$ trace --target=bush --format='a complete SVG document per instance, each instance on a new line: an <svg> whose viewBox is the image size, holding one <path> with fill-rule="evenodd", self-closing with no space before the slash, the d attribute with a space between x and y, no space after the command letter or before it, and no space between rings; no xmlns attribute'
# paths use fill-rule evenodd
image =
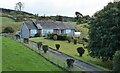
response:
<svg viewBox="0 0 120 73"><path fill-rule="evenodd" d="M47 53L48 49L48 45L44 45L42 46L43 48L44 53Z"/></svg>
<svg viewBox="0 0 120 73"><path fill-rule="evenodd" d="M48 39L59 40L67 40L67 35L63 35L51 34L49 33L47 36Z"/></svg>
<svg viewBox="0 0 120 73"><path fill-rule="evenodd" d="M57 35L54 35L53 38L53 40L57 40Z"/></svg>
<svg viewBox="0 0 120 73"><path fill-rule="evenodd" d="M57 44L55 45L57 50L59 50L60 46L60 44Z"/></svg>
<svg viewBox="0 0 120 73"><path fill-rule="evenodd" d="M77 44L77 39L74 39L74 44Z"/></svg>
<svg viewBox="0 0 120 73"><path fill-rule="evenodd" d="M115 72L120 73L120 51L117 51L114 56L113 59L113 71L117 71Z"/></svg>
<svg viewBox="0 0 120 73"><path fill-rule="evenodd" d="M68 36L67 39L69 44L72 40L72 37Z"/></svg>
<svg viewBox="0 0 120 73"><path fill-rule="evenodd" d="M69 68L73 68L73 66L74 60L72 59L68 59L66 60L68 67Z"/></svg>
<svg viewBox="0 0 120 73"><path fill-rule="evenodd" d="M20 35L18 34L15 35L16 39L16 40L20 39Z"/></svg>
<svg viewBox="0 0 120 73"><path fill-rule="evenodd" d="M88 39L86 38L81 39L85 42L88 42Z"/></svg>
<svg viewBox="0 0 120 73"><path fill-rule="evenodd" d="M83 47L79 47L78 46L77 51L82 58L83 53L84 55L85 49L84 51Z"/></svg>
<svg viewBox="0 0 120 73"><path fill-rule="evenodd" d="M40 33L37 33L33 36L36 37L40 37Z"/></svg>
<svg viewBox="0 0 120 73"><path fill-rule="evenodd" d="M4 28L3 32L6 33L13 33L14 31L12 27L7 27L5 28Z"/></svg>
<svg viewBox="0 0 120 73"><path fill-rule="evenodd" d="M40 50L41 46L42 46L42 42L37 42L38 49Z"/></svg>
<svg viewBox="0 0 120 73"><path fill-rule="evenodd" d="M67 35L65 34L63 35L58 35L58 40L67 40Z"/></svg>
<svg viewBox="0 0 120 73"><path fill-rule="evenodd" d="M24 40L24 43L28 44L29 43L29 39L27 38L22 39Z"/></svg>

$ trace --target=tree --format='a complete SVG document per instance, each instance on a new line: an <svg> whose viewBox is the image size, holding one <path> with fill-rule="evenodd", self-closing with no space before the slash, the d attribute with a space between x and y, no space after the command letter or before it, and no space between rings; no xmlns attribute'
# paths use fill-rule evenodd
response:
<svg viewBox="0 0 120 73"><path fill-rule="evenodd" d="M116 73L120 73L120 51L117 51L114 56L113 61L113 71L116 71Z"/></svg>
<svg viewBox="0 0 120 73"><path fill-rule="evenodd" d="M78 46L77 51L79 54L81 58L84 53L85 51L83 48L83 47L79 47Z"/></svg>
<svg viewBox="0 0 120 73"><path fill-rule="evenodd" d="M13 33L14 31L15 30L11 27L5 27L3 30L4 33Z"/></svg>
<svg viewBox="0 0 120 73"><path fill-rule="evenodd" d="M15 10L20 11L21 11L23 7L23 3L22 2L18 2L17 4L16 2Z"/></svg>
<svg viewBox="0 0 120 73"><path fill-rule="evenodd" d="M79 12L75 12L75 13L77 20L80 16L82 19L83 15Z"/></svg>
<svg viewBox="0 0 120 73"><path fill-rule="evenodd" d="M114 53L118 50L120 50L120 32L119 34L120 28L120 2L116 2L114 3L110 3L101 10L98 12L94 14L94 20L91 21L89 33L89 49L88 49L91 56L94 57L102 59L103 61L112 60L113 58Z"/></svg>
<svg viewBox="0 0 120 73"><path fill-rule="evenodd" d="M83 15L79 12L75 12L77 23L78 24L79 24L83 21L82 20Z"/></svg>
<svg viewBox="0 0 120 73"><path fill-rule="evenodd" d="M59 50L60 46L60 44L57 44L55 45L57 50Z"/></svg>
<svg viewBox="0 0 120 73"><path fill-rule="evenodd" d="M63 20L62 16L58 15L56 17L56 21L62 21Z"/></svg>

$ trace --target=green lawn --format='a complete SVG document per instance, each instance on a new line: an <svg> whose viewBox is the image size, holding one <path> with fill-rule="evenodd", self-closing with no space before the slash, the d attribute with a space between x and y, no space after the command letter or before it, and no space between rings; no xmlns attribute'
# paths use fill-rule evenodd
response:
<svg viewBox="0 0 120 73"><path fill-rule="evenodd" d="M8 38L3 37L2 40L2 54L3 52L2 57L2 70L5 71L61 71L61 69L60 69L49 62L47 61L43 58L37 54L26 47L22 44L14 40L12 40Z"/></svg>
<svg viewBox="0 0 120 73"><path fill-rule="evenodd" d="M7 17L0 17L0 20L3 20L1 21L0 22L1 23L3 24L1 26L0 24L0 29L2 27L3 30L5 27L12 27L13 28L15 32L19 30L19 28L22 23L23 22L15 22L14 20Z"/></svg>
<svg viewBox="0 0 120 73"><path fill-rule="evenodd" d="M0 36L0 73L2 70L2 38Z"/></svg>
<svg viewBox="0 0 120 73"><path fill-rule="evenodd" d="M108 62L103 62L99 59L93 58L89 56L88 57L88 53L87 49L85 49L85 53L84 53L83 57L79 57L79 55L76 50L76 48L81 47L79 46L83 46L80 44L74 45L73 43L69 43L66 41L55 41L47 39L44 39L43 37L40 37L36 38L30 38L30 40L37 42L41 41L42 42L44 43L42 44L47 44L48 45L52 48L55 49L55 44L58 43L62 46L60 47L59 51L60 51L71 56L86 62L94 65L95 66L96 66L103 69L107 70L109 69L105 69L108 68L111 69L111 61L110 63ZM105 66L106 68L104 68Z"/></svg>

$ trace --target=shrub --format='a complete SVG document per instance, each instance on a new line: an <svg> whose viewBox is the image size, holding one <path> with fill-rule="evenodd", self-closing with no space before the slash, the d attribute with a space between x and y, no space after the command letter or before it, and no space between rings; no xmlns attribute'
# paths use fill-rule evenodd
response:
<svg viewBox="0 0 120 73"><path fill-rule="evenodd" d="M44 45L42 46L43 48L44 53L47 53L48 49L48 45Z"/></svg>
<svg viewBox="0 0 120 73"><path fill-rule="evenodd" d="M29 39L27 38L25 38L23 39L24 43L28 44L29 43Z"/></svg>
<svg viewBox="0 0 120 73"><path fill-rule="evenodd" d="M67 59L66 61L69 69L70 68L72 67L73 69L73 65L74 61L73 59Z"/></svg>
<svg viewBox="0 0 120 73"><path fill-rule="evenodd" d="M40 50L41 46L42 46L42 42L37 42L38 49Z"/></svg>
<svg viewBox="0 0 120 73"><path fill-rule="evenodd" d="M53 40L57 40L57 35L54 35L53 38Z"/></svg>
<svg viewBox="0 0 120 73"><path fill-rule="evenodd" d="M59 50L60 46L60 44L57 44L55 45L57 50Z"/></svg>
<svg viewBox="0 0 120 73"><path fill-rule="evenodd" d="M40 33L37 33L33 36L36 37L40 37Z"/></svg>
<svg viewBox="0 0 120 73"><path fill-rule="evenodd" d="M6 33L13 33L14 31L12 27L7 27L5 28L4 28L3 32Z"/></svg>
<svg viewBox="0 0 120 73"><path fill-rule="evenodd" d="M83 53L84 55L85 49L84 51L83 47L79 47L78 46L77 51L82 58Z"/></svg>
<svg viewBox="0 0 120 73"><path fill-rule="evenodd" d="M17 39L20 39L20 35L18 34L15 35L17 41Z"/></svg>
<svg viewBox="0 0 120 73"><path fill-rule="evenodd" d="M61 40L67 40L67 35L65 34L63 35L58 35L58 38L56 39Z"/></svg>
<svg viewBox="0 0 120 73"><path fill-rule="evenodd" d="M74 39L74 44L77 44L77 39Z"/></svg>
<svg viewBox="0 0 120 73"><path fill-rule="evenodd" d="M67 39L69 44L72 40L72 37L68 36Z"/></svg>
<svg viewBox="0 0 120 73"><path fill-rule="evenodd" d="M85 42L88 42L88 39L86 38L81 39Z"/></svg>
<svg viewBox="0 0 120 73"><path fill-rule="evenodd" d="M120 73L120 51L117 51L114 56L113 59L113 71L116 71L116 73Z"/></svg>

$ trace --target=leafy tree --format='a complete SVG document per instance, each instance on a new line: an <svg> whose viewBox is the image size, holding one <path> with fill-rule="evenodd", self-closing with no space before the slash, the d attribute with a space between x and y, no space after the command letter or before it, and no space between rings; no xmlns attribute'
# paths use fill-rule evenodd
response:
<svg viewBox="0 0 120 73"><path fill-rule="evenodd" d="M63 20L62 17L63 16L57 15L56 17L56 21L62 21Z"/></svg>
<svg viewBox="0 0 120 73"><path fill-rule="evenodd" d="M4 33L13 33L14 31L12 27L5 27L3 30Z"/></svg>
<svg viewBox="0 0 120 73"><path fill-rule="evenodd" d="M93 17L94 17L94 20L92 20L90 25L89 40L90 38L89 43L89 52L92 57L96 57L102 59L103 61L112 60L113 58L114 53L118 50L120 50L120 31L119 33L120 29L120 2L116 2L114 3L110 3L106 6L100 11L95 13Z"/></svg>
<svg viewBox="0 0 120 73"><path fill-rule="evenodd" d="M113 71L116 71L116 73L120 73L120 51L117 51L114 56L113 61Z"/></svg>
<svg viewBox="0 0 120 73"><path fill-rule="evenodd" d="M57 44L55 45L57 50L59 50L60 46L60 44Z"/></svg>
<svg viewBox="0 0 120 73"><path fill-rule="evenodd" d="M79 12L75 12L77 23L78 24L79 24L83 21L82 20L83 15Z"/></svg>
<svg viewBox="0 0 120 73"><path fill-rule="evenodd" d="M77 51L79 54L81 58L84 53L85 51L83 48L83 47L79 47L78 46Z"/></svg>

